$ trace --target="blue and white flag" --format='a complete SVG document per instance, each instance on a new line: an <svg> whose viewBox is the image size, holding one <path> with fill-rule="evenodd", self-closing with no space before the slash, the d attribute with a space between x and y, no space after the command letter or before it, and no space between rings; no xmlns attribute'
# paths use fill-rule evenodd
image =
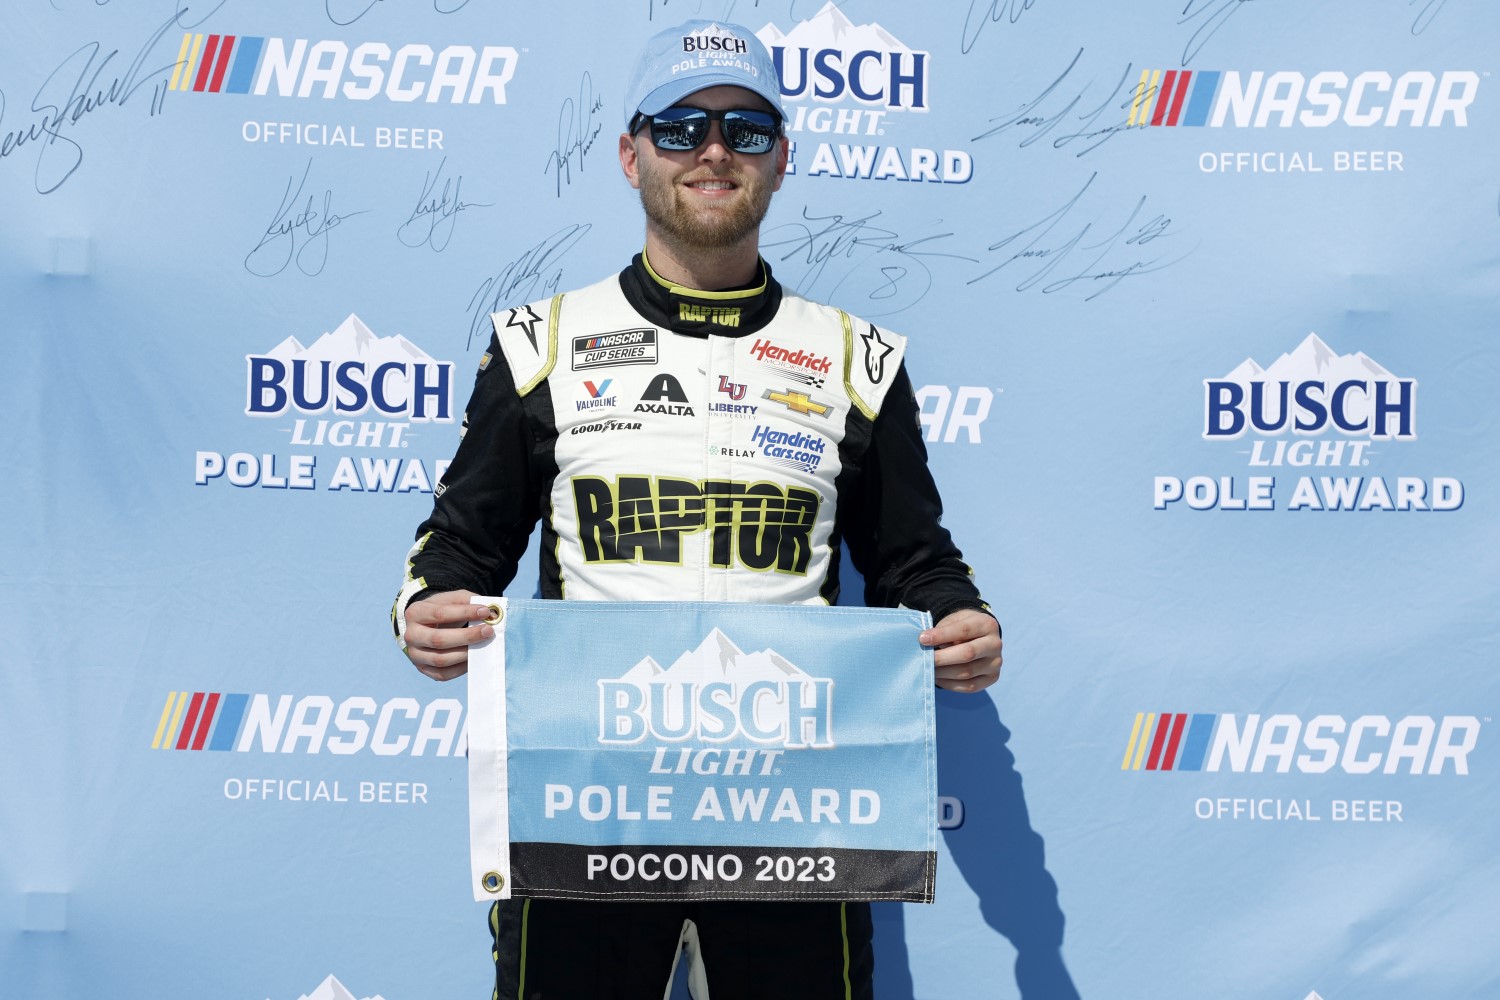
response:
<svg viewBox="0 0 1500 1000"><path fill-rule="evenodd" d="M470 650L469 666L471 860L476 900L516 897L614 900L731 899L932 901L936 858L936 772L932 652L917 641L931 616L910 610L740 604L543 601L478 598L494 610L496 636Z"/></svg>

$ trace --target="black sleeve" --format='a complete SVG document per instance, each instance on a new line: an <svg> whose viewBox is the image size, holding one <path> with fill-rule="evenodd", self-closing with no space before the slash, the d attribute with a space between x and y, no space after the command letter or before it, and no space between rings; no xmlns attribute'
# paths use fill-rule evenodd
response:
<svg viewBox="0 0 1500 1000"><path fill-rule="evenodd" d="M492 333L486 364L479 372L464 417L464 434L434 501L432 513L416 531L420 548L411 555L408 578L425 580L425 590L413 596L418 599L433 591L468 589L479 593L500 594L512 580L540 513L533 458L535 438L497 339Z"/></svg>
<svg viewBox="0 0 1500 1000"><path fill-rule="evenodd" d="M853 562L866 580L866 605L890 607L900 605L931 612L935 621L966 607L990 613L972 580L972 572L941 522L942 503L928 466L912 384L903 363L869 432L870 438L854 482L841 494L840 519Z"/></svg>

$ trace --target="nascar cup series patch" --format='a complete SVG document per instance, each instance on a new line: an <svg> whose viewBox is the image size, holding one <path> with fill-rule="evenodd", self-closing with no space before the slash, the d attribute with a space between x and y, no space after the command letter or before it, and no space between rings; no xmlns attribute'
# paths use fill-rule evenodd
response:
<svg viewBox="0 0 1500 1000"><path fill-rule="evenodd" d="M471 861L476 900L517 897L610 900L732 899L932 901L936 860L936 767L932 652L917 643L931 616L908 610L741 604L542 601L477 598L496 628L495 638L471 649L468 674Z"/></svg>

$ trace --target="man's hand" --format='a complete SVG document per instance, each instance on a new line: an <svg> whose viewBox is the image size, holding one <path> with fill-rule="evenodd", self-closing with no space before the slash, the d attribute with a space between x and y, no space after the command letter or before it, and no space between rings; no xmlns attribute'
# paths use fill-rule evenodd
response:
<svg viewBox="0 0 1500 1000"><path fill-rule="evenodd" d="M947 616L919 636L922 646L935 647L934 660L937 686L958 692L971 693L983 690L998 680L1002 662L1002 641L997 620L975 609L962 609Z"/></svg>
<svg viewBox="0 0 1500 1000"><path fill-rule="evenodd" d="M407 605L406 612L405 653L420 672L434 679L444 681L463 675L467 670L468 646L494 636L494 628L486 624L466 625L486 615L486 610L481 606L470 603L474 593L464 590L437 593Z"/></svg>

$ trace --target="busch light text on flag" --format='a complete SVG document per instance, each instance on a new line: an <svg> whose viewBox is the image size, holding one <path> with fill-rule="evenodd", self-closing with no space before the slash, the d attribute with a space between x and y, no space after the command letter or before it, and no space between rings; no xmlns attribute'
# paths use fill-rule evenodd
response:
<svg viewBox="0 0 1500 1000"><path fill-rule="evenodd" d="M936 845L936 782L932 653L916 641L931 616L908 610L729 604L518 601L483 598L475 602L500 609L495 638L471 651L469 672L471 857L476 899L512 897L624 899L821 898L932 901Z"/></svg>

